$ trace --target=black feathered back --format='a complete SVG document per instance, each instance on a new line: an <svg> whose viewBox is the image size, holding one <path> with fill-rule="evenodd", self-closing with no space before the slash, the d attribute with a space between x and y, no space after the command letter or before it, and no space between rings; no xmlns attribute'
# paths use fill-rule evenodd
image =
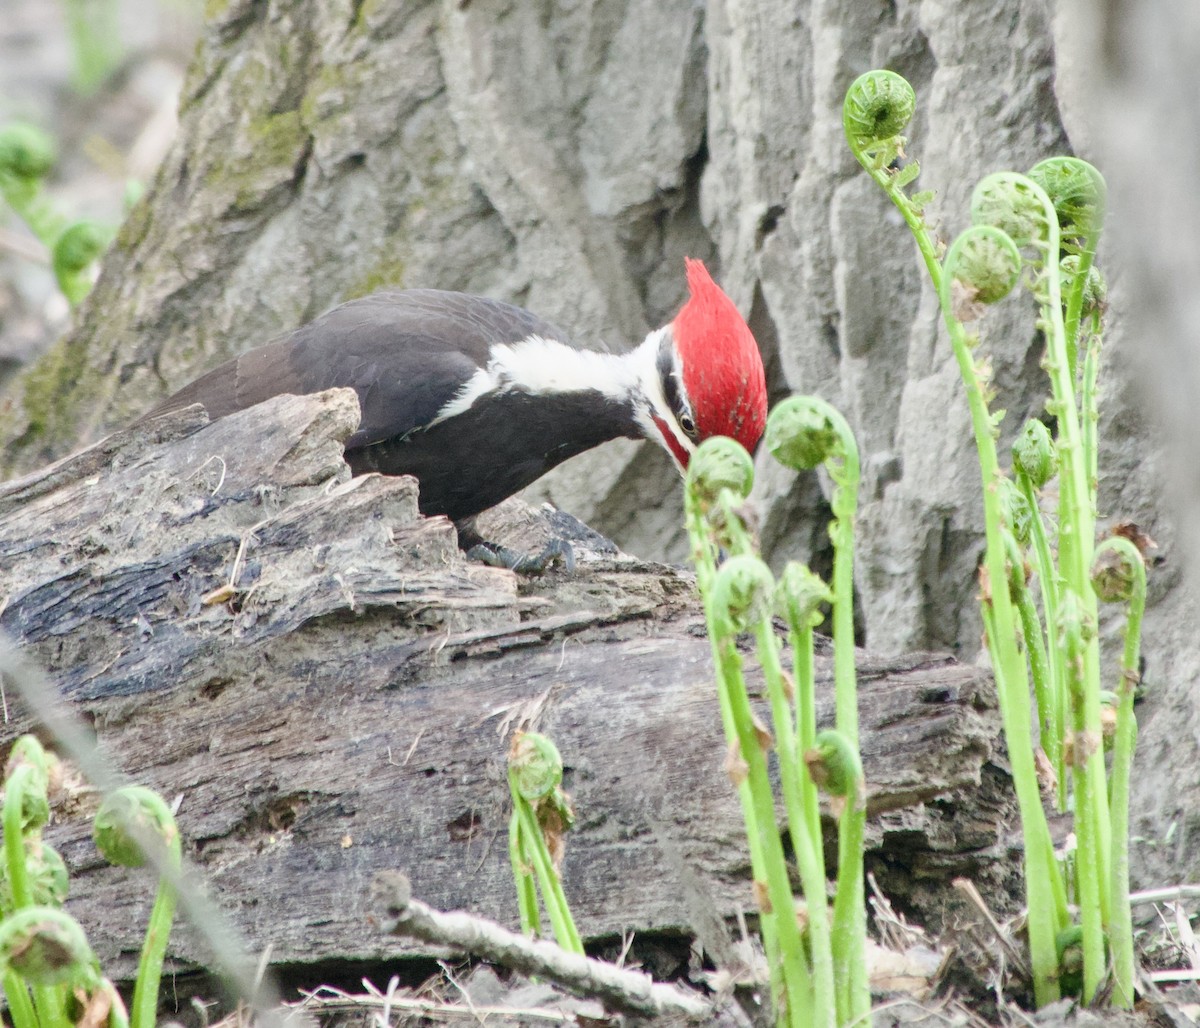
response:
<svg viewBox="0 0 1200 1028"><path fill-rule="evenodd" d="M381 292L343 304L284 337L239 355L190 383L145 414L142 420L200 403L214 420L284 393L309 394L336 387L355 388L363 412L359 430L346 443L348 449L400 437L428 423L478 368L486 364L489 347L501 343L516 343L533 335L568 343L567 335L555 326L516 306L484 297L431 289Z"/></svg>
<svg viewBox="0 0 1200 1028"><path fill-rule="evenodd" d="M336 387L354 387L362 409L361 427L346 441L346 459L355 473L413 474L420 482L420 507L425 514L443 514L459 522L512 495L567 458L617 436L639 437L631 402L617 402L595 390L536 394L517 390L481 395L470 409L427 428L442 409L487 361L490 347L536 336L569 344L564 332L522 309L496 300L437 290L386 291L344 304L284 337L236 357L189 384L145 415L141 420L200 403L214 420L285 393L308 394Z"/></svg>

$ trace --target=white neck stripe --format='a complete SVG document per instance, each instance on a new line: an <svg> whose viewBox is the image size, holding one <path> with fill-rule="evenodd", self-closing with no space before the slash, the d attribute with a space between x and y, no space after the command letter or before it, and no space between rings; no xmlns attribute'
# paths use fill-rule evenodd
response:
<svg viewBox="0 0 1200 1028"><path fill-rule="evenodd" d="M498 344L491 349L487 366L476 371L425 428L464 413L485 396L515 391L538 395L594 391L619 404L631 404L634 419L644 435L671 451L658 422L665 424L680 446L690 454L696 446L682 431L665 397L657 361L660 346L670 326L654 331L635 349L620 355L580 349L536 335L512 344ZM676 375L680 372L676 355Z"/></svg>
<svg viewBox="0 0 1200 1028"><path fill-rule="evenodd" d="M635 354L613 354L577 349L558 341L535 335L513 344L500 344L491 348L488 366L479 369L438 413L431 425L465 412L479 399L491 393L518 391L536 395L590 391L599 392L617 402L632 402L640 389L639 375L631 359Z"/></svg>

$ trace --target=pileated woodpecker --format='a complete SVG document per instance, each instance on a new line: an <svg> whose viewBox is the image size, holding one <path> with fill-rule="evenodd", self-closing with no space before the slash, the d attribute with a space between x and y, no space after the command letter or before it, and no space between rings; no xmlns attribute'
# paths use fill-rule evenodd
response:
<svg viewBox="0 0 1200 1028"><path fill-rule="evenodd" d="M690 297L671 323L655 331L630 352L615 354L576 348L560 330L524 310L493 299L428 289L383 292L345 303L284 337L238 356L191 383L143 416L142 420L199 402L213 420L285 393L308 394L339 386L355 388L363 412L359 429L345 442L346 458L354 473L410 474L419 479L421 512L462 522L509 497L564 460L615 437L651 438L664 447L683 471L699 442L713 435L731 436L752 451L763 433L767 408L764 372L758 348L745 321L699 260L686 260Z"/></svg>

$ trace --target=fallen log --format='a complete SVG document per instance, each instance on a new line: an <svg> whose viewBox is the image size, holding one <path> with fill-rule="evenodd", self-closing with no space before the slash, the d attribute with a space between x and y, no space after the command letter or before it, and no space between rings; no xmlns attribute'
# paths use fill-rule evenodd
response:
<svg viewBox="0 0 1200 1028"><path fill-rule="evenodd" d="M436 909L470 911L516 925L516 902L507 853L506 737L516 725L534 725L558 742L579 819L568 840L565 887L583 935L596 940L630 930L696 936L717 962L734 959L725 920L752 907L743 832L715 704L708 645L692 578L686 571L580 546L577 568L528 579L464 560L449 522L420 517L411 479L350 478L340 448L359 418L350 390L279 399L212 424L195 408L123 432L31 476L0 486L0 627L46 670L120 772L177 800L186 847L219 903L255 948L270 944L277 965L353 963L430 950L371 928L368 889L378 871L403 870L416 896ZM862 740L871 814L869 863L898 907L938 922L959 874L994 883L1003 880L1013 809L996 749L999 728L987 674L937 654L888 660L859 655ZM131 970L152 895L145 873L104 867L90 842L91 797L78 793L47 834L73 870L70 908L88 930L102 962L116 977ZM546 516L510 501L485 529L536 552ZM6 746L37 719L10 690L2 738ZM171 940L175 961L203 963L203 948L186 928ZM832 721L831 663L820 656L821 722Z"/></svg>

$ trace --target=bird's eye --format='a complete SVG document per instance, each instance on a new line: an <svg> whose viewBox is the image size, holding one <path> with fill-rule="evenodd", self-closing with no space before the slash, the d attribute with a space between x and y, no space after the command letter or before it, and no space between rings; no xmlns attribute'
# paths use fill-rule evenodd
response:
<svg viewBox="0 0 1200 1028"><path fill-rule="evenodd" d="M678 419L679 425L686 434L690 436L694 436L696 432L696 427L693 419L688 413L682 413Z"/></svg>

